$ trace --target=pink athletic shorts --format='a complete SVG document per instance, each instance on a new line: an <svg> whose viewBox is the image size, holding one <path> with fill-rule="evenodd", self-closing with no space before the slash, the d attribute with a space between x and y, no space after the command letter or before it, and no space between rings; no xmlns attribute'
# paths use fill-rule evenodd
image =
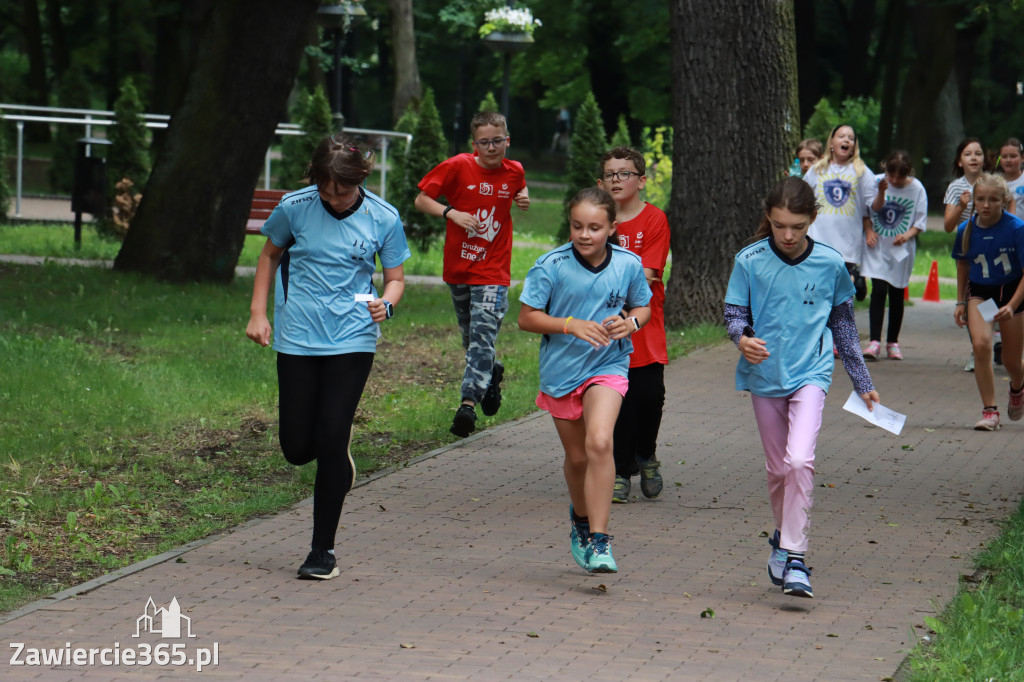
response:
<svg viewBox="0 0 1024 682"><path fill-rule="evenodd" d="M592 385L603 385L615 390L624 397L628 388L628 378L617 375L599 375L589 379L577 388L562 397L556 398L539 391L535 404L541 409L548 411L554 418L570 420L576 420L581 418L583 414L583 405L582 400L584 392Z"/></svg>

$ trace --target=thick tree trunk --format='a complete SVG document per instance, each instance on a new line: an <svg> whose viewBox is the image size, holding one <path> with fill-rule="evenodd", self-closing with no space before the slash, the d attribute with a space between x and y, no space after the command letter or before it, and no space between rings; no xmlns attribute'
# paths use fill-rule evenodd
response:
<svg viewBox="0 0 1024 682"><path fill-rule="evenodd" d="M793 8L790 0L723 0L719 2L672 0L671 44L672 48L674 144L673 149L673 184L669 210L673 266L667 288L666 323L672 325L722 321L723 300L736 251L754 233L761 214L761 199L788 168L799 131Z"/></svg>
<svg viewBox="0 0 1024 682"><path fill-rule="evenodd" d="M395 85L392 109L393 121L397 122L411 101L422 97L422 90L416 54L416 48L412 7L412 0L388 0L391 16L392 39L395 73Z"/></svg>
<svg viewBox="0 0 1024 682"><path fill-rule="evenodd" d="M794 13L796 37L796 52L798 64L798 89L801 129L814 112L816 105L823 95L821 84L817 39L818 28L816 22L815 0L794 0Z"/></svg>
<svg viewBox="0 0 1024 682"><path fill-rule="evenodd" d="M314 21L317 0L297 0L286 4L272 0L221 0L212 6L201 41L197 63L181 105L174 114L163 149L157 159L135 219L114 265L117 270L141 272L172 281L231 281L244 238L244 227L265 153L283 113L284 103L295 77L310 22Z"/></svg>
<svg viewBox="0 0 1024 682"><path fill-rule="evenodd" d="M907 149L917 164L928 155L932 159L929 175L949 166L953 156L943 157L940 150L930 150L929 145L939 96L949 80L955 58L955 48L958 38L956 23L962 17L960 8L952 6L914 7L909 13L913 34L913 50L916 55L907 73L900 105L896 132L893 147ZM927 183L930 196L934 197L937 187L933 181Z"/></svg>

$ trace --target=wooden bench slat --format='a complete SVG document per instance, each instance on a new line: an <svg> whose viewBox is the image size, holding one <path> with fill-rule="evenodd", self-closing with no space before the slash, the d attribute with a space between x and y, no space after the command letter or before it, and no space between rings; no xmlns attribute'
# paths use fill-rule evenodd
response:
<svg viewBox="0 0 1024 682"><path fill-rule="evenodd" d="M260 229L288 190L276 190L256 189L253 194L253 199L248 219L245 228L245 234L261 234Z"/></svg>

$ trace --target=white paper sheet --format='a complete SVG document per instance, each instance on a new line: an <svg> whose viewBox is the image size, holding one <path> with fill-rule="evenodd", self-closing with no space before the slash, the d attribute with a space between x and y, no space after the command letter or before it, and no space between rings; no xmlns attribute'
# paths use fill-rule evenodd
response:
<svg viewBox="0 0 1024 682"><path fill-rule="evenodd" d="M905 241L903 244L895 245L891 248L891 253L897 262L901 262L909 256L909 249Z"/></svg>
<svg viewBox="0 0 1024 682"><path fill-rule="evenodd" d="M873 410L869 411L862 398L856 392L851 392L850 396L844 405L844 409L862 418L871 423L895 434L899 435L905 423L906 415L898 413L878 403L873 404Z"/></svg>
<svg viewBox="0 0 1024 682"><path fill-rule="evenodd" d="M354 294L354 302L372 302L375 298L374 294L370 294Z"/></svg>
<svg viewBox="0 0 1024 682"><path fill-rule="evenodd" d="M978 311L986 322L991 322L998 311L999 308L994 299L989 299L978 305Z"/></svg>

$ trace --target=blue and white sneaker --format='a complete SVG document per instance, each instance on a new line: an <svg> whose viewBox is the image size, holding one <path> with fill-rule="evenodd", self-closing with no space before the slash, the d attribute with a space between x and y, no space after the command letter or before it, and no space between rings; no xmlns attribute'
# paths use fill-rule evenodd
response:
<svg viewBox="0 0 1024 682"><path fill-rule="evenodd" d="M590 538L589 529L589 524L581 524L576 522L573 516L573 508L570 504L570 519L571 527L570 538L571 552L574 559L581 568L587 569L586 553Z"/></svg>
<svg viewBox="0 0 1024 682"><path fill-rule="evenodd" d="M767 564L767 568L768 576L773 585L779 586L783 585L784 572L788 558L788 551L780 548L780 534L778 530L775 530L774 534L770 537L769 542L772 548Z"/></svg>
<svg viewBox="0 0 1024 682"><path fill-rule="evenodd" d="M810 598L814 598L810 583L809 576L811 572L800 559L792 559L787 562L784 574L783 583L783 593L789 595Z"/></svg>
<svg viewBox="0 0 1024 682"><path fill-rule="evenodd" d="M612 537L603 533L595 533L590 536L590 540L587 546L585 558L587 570L592 573L617 573L617 566L611 552L610 541Z"/></svg>

